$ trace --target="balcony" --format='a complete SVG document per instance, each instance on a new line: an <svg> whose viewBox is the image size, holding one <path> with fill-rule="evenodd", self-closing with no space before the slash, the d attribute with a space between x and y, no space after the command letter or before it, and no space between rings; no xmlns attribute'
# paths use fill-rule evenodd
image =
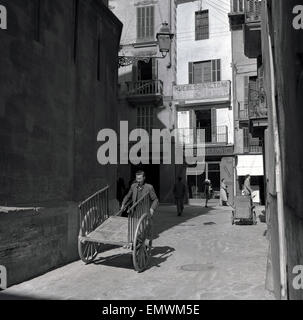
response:
<svg viewBox="0 0 303 320"><path fill-rule="evenodd" d="M245 55L249 58L256 58L261 55L261 10L262 0L245 0L245 13L244 36L244 47Z"/></svg>
<svg viewBox="0 0 303 320"><path fill-rule="evenodd" d="M179 101L184 106L191 106L197 104L197 105L210 104L222 105L223 108L229 108L231 100L231 81L220 81L218 82L211 82L195 84L181 85L177 85L173 87L173 96L174 100Z"/></svg>
<svg viewBox="0 0 303 320"><path fill-rule="evenodd" d="M260 24L261 20L261 6L262 0L246 0L245 3L245 23L255 23Z"/></svg>
<svg viewBox="0 0 303 320"><path fill-rule="evenodd" d="M249 113L248 109L243 109L245 110L239 110L239 114L238 118L239 116L239 121L248 121L249 119Z"/></svg>
<svg viewBox="0 0 303 320"><path fill-rule="evenodd" d="M268 110L266 101L266 97L264 89L263 73L263 69L259 71L259 75L256 81L250 81L249 86L249 97L248 106L249 116L250 120L254 121L255 120L259 120L263 119L267 120L268 116Z"/></svg>
<svg viewBox="0 0 303 320"><path fill-rule="evenodd" d="M233 30L242 29L242 25L243 25L245 20L244 19L245 15L244 6L244 1L246 0L231 0L231 10L229 14L229 18L232 31Z"/></svg>
<svg viewBox="0 0 303 320"><path fill-rule="evenodd" d="M244 147L244 153L255 154L262 154L263 152L263 144L261 140L257 139L251 139Z"/></svg>
<svg viewBox="0 0 303 320"><path fill-rule="evenodd" d="M219 127L214 127L198 128L197 130L193 129L185 128L178 128L178 138L179 142L188 145L197 145L201 144L210 145L228 145L228 126L217 126ZM203 133L200 135L198 130L204 130L205 134L205 138Z"/></svg>
<svg viewBox="0 0 303 320"><path fill-rule="evenodd" d="M266 107L262 107L258 105L255 105L251 104L250 107L249 112L249 116L251 120L266 119L268 118L268 109Z"/></svg>
<svg viewBox="0 0 303 320"><path fill-rule="evenodd" d="M130 82L126 82L127 88L127 98L129 102L133 104L145 102L149 102L158 105L163 101L163 82L160 80L143 80L145 81Z"/></svg>

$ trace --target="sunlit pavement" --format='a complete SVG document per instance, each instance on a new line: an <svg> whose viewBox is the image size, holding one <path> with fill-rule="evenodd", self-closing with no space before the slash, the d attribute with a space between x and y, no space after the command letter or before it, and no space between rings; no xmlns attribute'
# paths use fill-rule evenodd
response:
<svg viewBox="0 0 303 320"><path fill-rule="evenodd" d="M12 287L3 293L9 297L53 299L99 299L103 300L112 299L173 299L217 299L232 300L236 299L263 300L273 299L272 294L265 290L265 282L268 242L265 236L266 224L258 222L256 226L245 225L231 226L231 209L218 207L213 201L208 209L202 207L186 207L183 217L177 217L176 210L174 206L161 206L158 213L154 219L155 227L152 258L150 268L141 274L136 273L133 269L131 256L128 252L121 248L106 247L107 250L99 255L95 263L86 265L78 261L22 284Z"/></svg>

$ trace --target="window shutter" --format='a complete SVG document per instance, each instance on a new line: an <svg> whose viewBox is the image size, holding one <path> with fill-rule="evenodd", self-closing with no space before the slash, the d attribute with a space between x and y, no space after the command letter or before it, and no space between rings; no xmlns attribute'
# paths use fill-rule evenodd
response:
<svg viewBox="0 0 303 320"><path fill-rule="evenodd" d="M191 62L189 62L189 84L193 84L194 83L193 78L193 65L195 65Z"/></svg>
<svg viewBox="0 0 303 320"><path fill-rule="evenodd" d="M211 124L212 138L212 142L214 143L218 142L217 135L217 109L213 108L211 110Z"/></svg>
<svg viewBox="0 0 303 320"><path fill-rule="evenodd" d="M212 78L211 81L214 82L216 81L216 60L212 60L211 67L212 65L212 72L211 70L212 74Z"/></svg>
<svg viewBox="0 0 303 320"><path fill-rule="evenodd" d="M212 78L211 80L212 82L221 81L221 60L219 59L215 59L217 60L212 60L211 66L212 70L211 69Z"/></svg>
<svg viewBox="0 0 303 320"><path fill-rule="evenodd" d="M244 148L249 148L249 129L244 127L243 130L244 144Z"/></svg>
<svg viewBox="0 0 303 320"><path fill-rule="evenodd" d="M141 37L141 24L142 18L141 14L142 14L141 8L137 8L137 38L140 39Z"/></svg>
<svg viewBox="0 0 303 320"><path fill-rule="evenodd" d="M202 76L202 82L211 82L212 80L212 65L211 61L206 61L201 65L203 65Z"/></svg>
<svg viewBox="0 0 303 320"><path fill-rule="evenodd" d="M221 61L219 58L217 61L217 81L221 81Z"/></svg>
<svg viewBox="0 0 303 320"><path fill-rule="evenodd" d="M150 7L150 36L153 40L154 38L154 6Z"/></svg>

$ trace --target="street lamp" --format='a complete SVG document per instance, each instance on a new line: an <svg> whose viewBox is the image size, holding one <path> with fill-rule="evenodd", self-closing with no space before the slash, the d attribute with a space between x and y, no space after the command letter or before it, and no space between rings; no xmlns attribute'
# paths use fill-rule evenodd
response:
<svg viewBox="0 0 303 320"><path fill-rule="evenodd" d="M171 43L174 36L175 35L171 33L167 22L164 22L161 27L160 32L157 33L156 37L158 41L159 47L159 51L161 52L162 56L162 58L165 58L168 52L170 51L171 47Z"/></svg>
<svg viewBox="0 0 303 320"><path fill-rule="evenodd" d="M158 42L159 48L159 50L162 56L158 57L158 56L154 57L148 56L141 57L137 56L119 56L119 67L123 67L128 66L138 61L143 61L147 64L152 58L155 59L164 59L167 55L171 48L171 43L174 36L171 32L167 22L164 22L159 32L157 33L156 37Z"/></svg>

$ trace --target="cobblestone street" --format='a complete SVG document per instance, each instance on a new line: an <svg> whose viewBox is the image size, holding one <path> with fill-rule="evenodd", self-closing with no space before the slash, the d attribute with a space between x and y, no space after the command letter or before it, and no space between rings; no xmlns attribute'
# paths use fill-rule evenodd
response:
<svg viewBox="0 0 303 320"><path fill-rule="evenodd" d="M155 238L151 264L150 268L141 274L134 272L132 265L131 255L121 248L106 247L106 251L99 256L94 264L86 265L79 261L58 269L32 280L6 290L4 294L34 298L59 299L183 299L273 299L272 295L265 289L265 282L268 242L265 236L266 224L258 222L257 226L231 226L231 208L219 208L214 202L212 207L207 209L200 207L186 207L183 217L177 217L173 206L161 206L160 211L155 218Z"/></svg>

